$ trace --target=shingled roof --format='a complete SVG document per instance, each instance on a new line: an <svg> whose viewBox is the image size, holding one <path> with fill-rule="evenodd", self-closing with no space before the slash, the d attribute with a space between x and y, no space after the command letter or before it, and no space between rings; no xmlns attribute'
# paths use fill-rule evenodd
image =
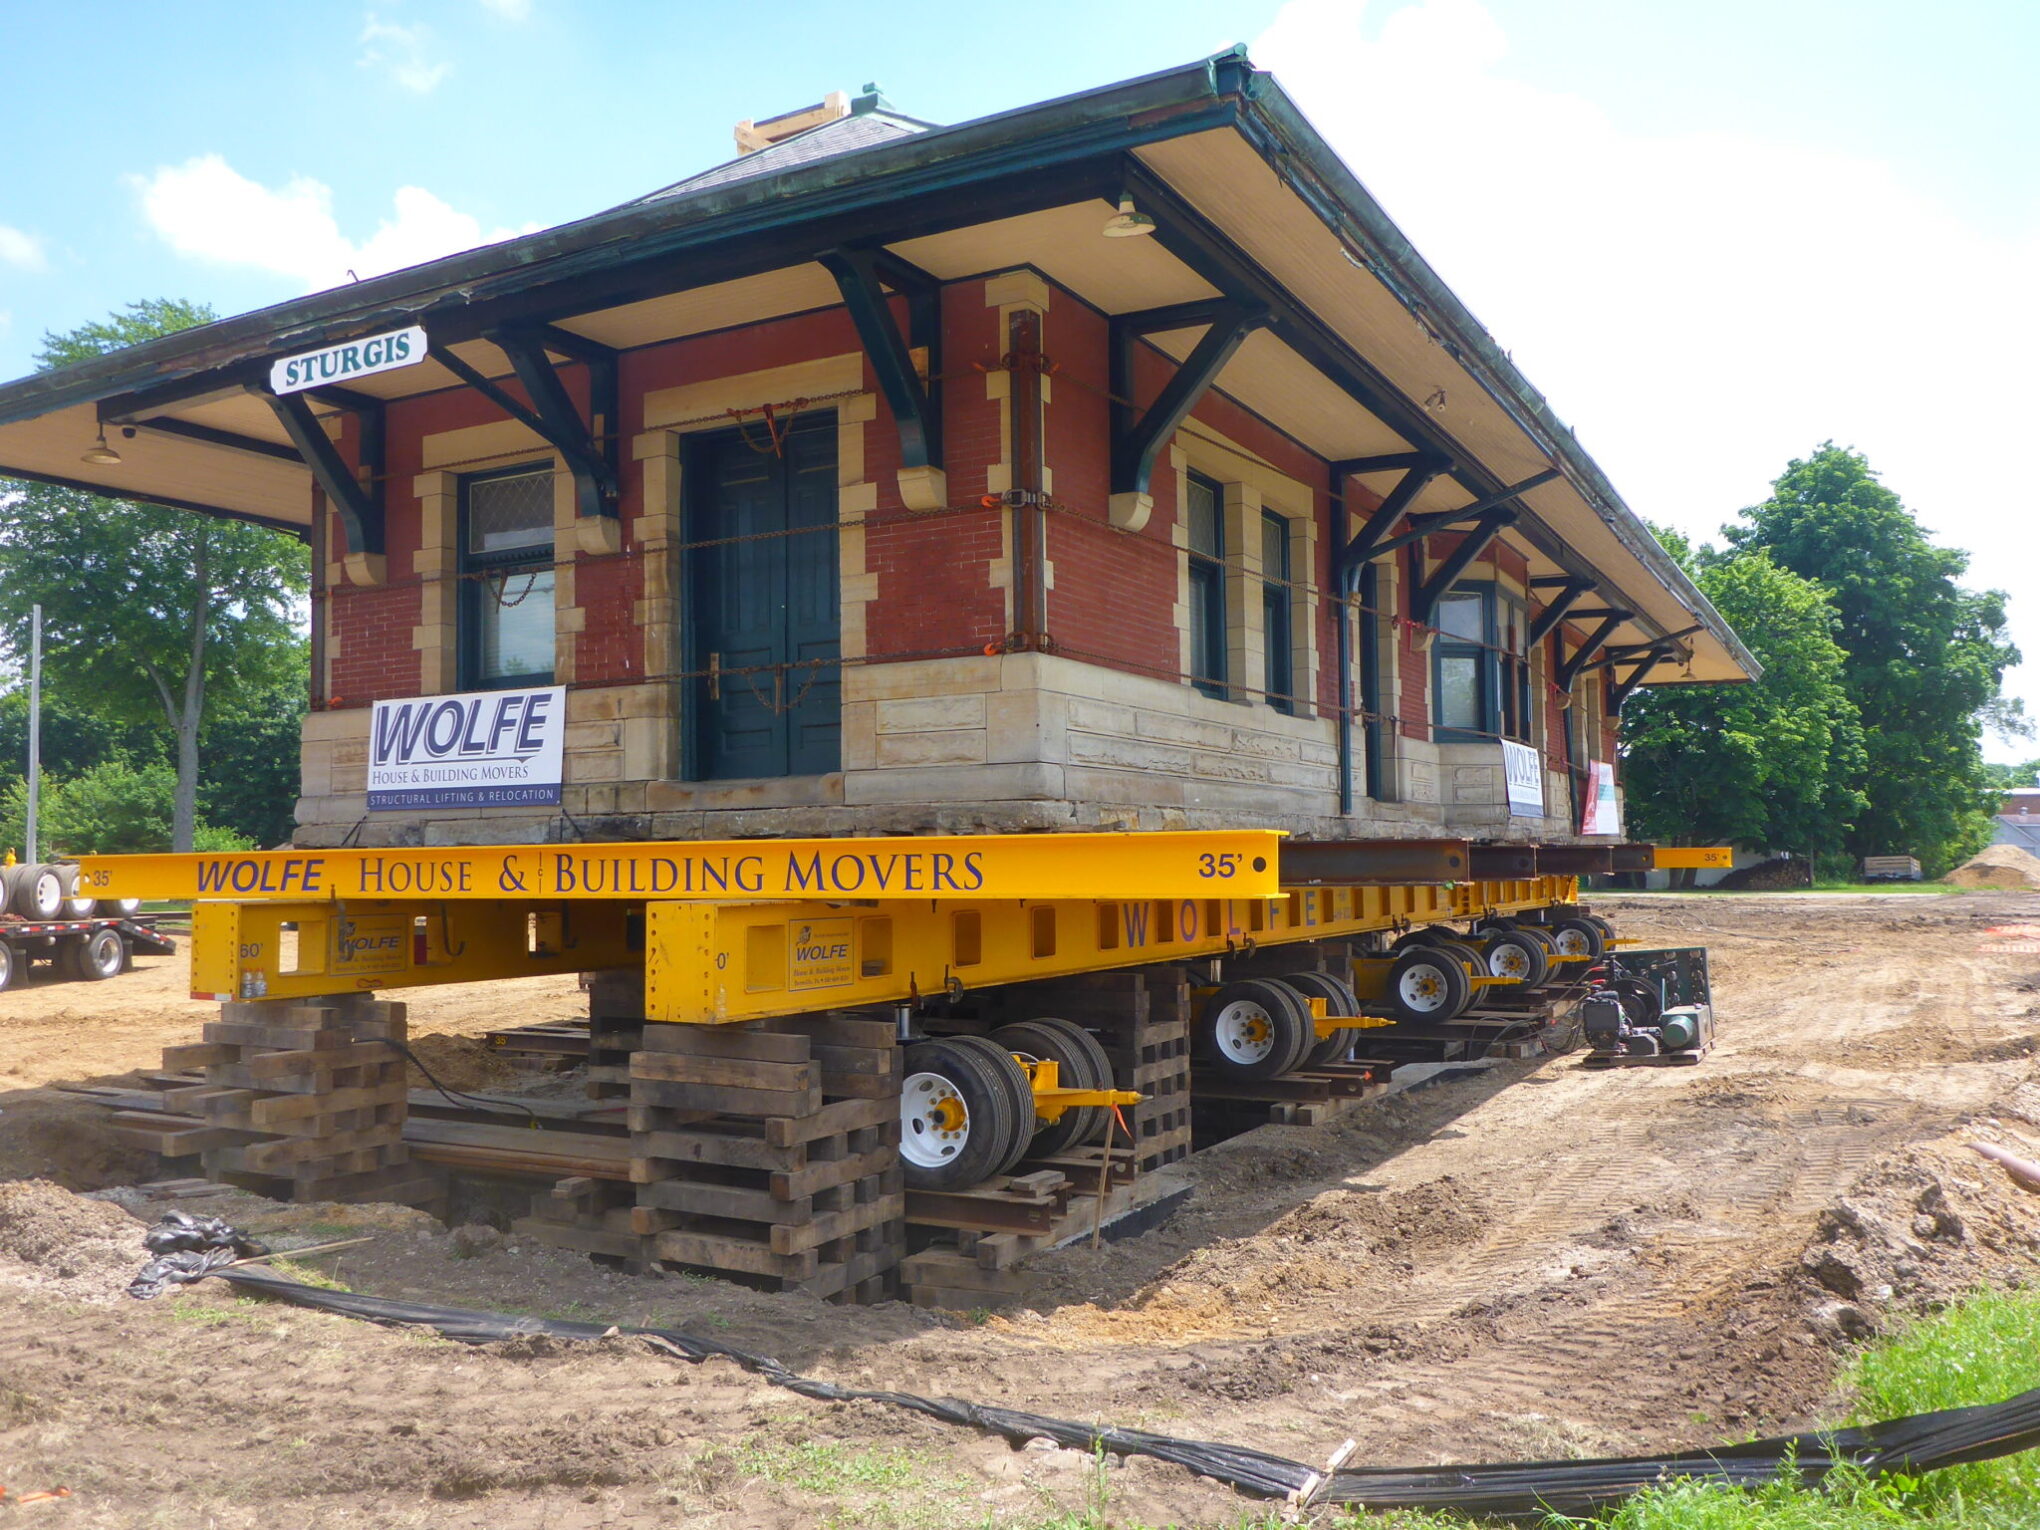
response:
<svg viewBox="0 0 2040 1530"><path fill-rule="evenodd" d="M744 155L653 192L628 205L646 205L702 189L771 174L838 155L849 153L922 132L936 125L894 112L881 93L872 89L851 99L849 114Z"/></svg>

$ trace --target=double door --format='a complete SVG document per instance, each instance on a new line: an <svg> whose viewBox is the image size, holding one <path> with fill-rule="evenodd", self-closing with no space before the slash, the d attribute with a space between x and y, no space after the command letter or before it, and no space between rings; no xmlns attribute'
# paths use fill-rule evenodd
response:
<svg viewBox="0 0 2040 1530"><path fill-rule="evenodd" d="M833 412L818 412L770 430L762 424L690 440L685 499L691 688L692 775L697 779L744 779L828 773L840 768L840 597L838 575L836 428Z"/></svg>

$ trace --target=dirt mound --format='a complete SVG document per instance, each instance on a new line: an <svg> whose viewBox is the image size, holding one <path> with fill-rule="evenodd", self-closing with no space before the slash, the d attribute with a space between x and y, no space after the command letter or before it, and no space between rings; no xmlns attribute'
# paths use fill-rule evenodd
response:
<svg viewBox="0 0 2040 1530"><path fill-rule="evenodd" d="M1881 1330L1888 1312L1919 1312L1951 1301L1981 1284L2018 1285L2031 1279L2035 1255L2040 1255L2040 1198L2018 1188L1998 1167L1967 1150L1967 1141L1991 1141L2028 1157L2040 1153L2040 1144L1992 1116L1946 1138L1909 1147L1875 1168L1821 1214L1815 1239L1803 1253L1800 1265L1830 1300L1820 1301L1810 1321L1830 1338L1856 1338ZM2034 1092L2030 1083L2005 1102L2001 1116L2020 1120Z"/></svg>
<svg viewBox="0 0 2040 1530"><path fill-rule="evenodd" d="M522 1073L499 1051L480 1038L439 1034L413 1036L409 1044L414 1054L441 1084L452 1090L490 1090L511 1087L523 1081ZM407 1077L411 1088L429 1088L432 1083L415 1063L406 1063Z"/></svg>
<svg viewBox="0 0 2040 1530"><path fill-rule="evenodd" d="M2040 858L2019 847L2011 845L1992 845L1942 879L1947 883L1959 887L2040 890Z"/></svg>
<svg viewBox="0 0 2040 1530"><path fill-rule="evenodd" d="M141 1244L142 1225L118 1206L79 1196L47 1180L0 1181L0 1284L60 1290L66 1295L113 1298L147 1256Z"/></svg>

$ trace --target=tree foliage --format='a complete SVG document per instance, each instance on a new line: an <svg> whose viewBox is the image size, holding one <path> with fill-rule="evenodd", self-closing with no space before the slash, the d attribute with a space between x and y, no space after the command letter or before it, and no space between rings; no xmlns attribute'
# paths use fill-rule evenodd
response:
<svg viewBox="0 0 2040 1530"><path fill-rule="evenodd" d="M49 775L42 779L38 808L39 852L43 857L162 852L170 847L176 787L175 772L166 762L154 761L139 765L116 757L73 776ZM26 781L17 779L0 792L0 845L17 849L25 843ZM253 842L235 831L200 822L195 831L193 849L218 851L249 848Z"/></svg>
<svg viewBox="0 0 2040 1530"><path fill-rule="evenodd" d="M1913 854L1936 877L1986 844L2000 778L1980 758L1983 729L2030 737L2017 703L2001 694L2002 675L2019 657L2006 636L2004 595L1962 588L1968 555L1935 545L1896 494L1879 482L1863 456L1830 443L1788 466L1768 499L1725 528L1726 549L1692 549L1676 534L1659 534L1766 668L1752 685L1646 689L1625 710L1625 752L1631 819L1641 833L1668 840L1721 840L1809 855Z"/></svg>
<svg viewBox="0 0 2040 1530"><path fill-rule="evenodd" d="M1846 657L1836 640L1837 616L1821 586L1777 565L1762 551L1726 556L1688 553L1683 539L1659 533L1730 625L1742 636L1765 670L1760 680L1747 685L1645 687L1624 708L1625 765L1632 826L1645 837L1676 843L1734 843L1813 855L1842 845L1864 801L1860 785L1866 755L1857 710L1842 681Z"/></svg>
<svg viewBox="0 0 2040 1530"><path fill-rule="evenodd" d="M172 835L176 848L190 848L197 827L201 752L208 706L274 709L279 688L304 685L303 648L295 629L308 583L308 555L301 542L265 528L48 485L0 483L0 551L7 573L0 585L0 643L18 664L27 659L30 607L43 606L46 691L74 711L88 711L111 724L156 723L168 731L176 774ZM136 303L107 320L47 338L37 360L46 367L62 365L208 320L211 311L180 301Z"/></svg>
<svg viewBox="0 0 2040 1530"><path fill-rule="evenodd" d="M1787 467L1767 501L1744 512L1743 522L1724 528L1732 548L1744 553L1765 549L1776 564L1822 584L1840 620L1836 636L1846 656L1843 677L1862 719L1867 764L1860 780L1866 801L1846 844L1853 855L1914 854L1934 876L1988 843L1991 793L1979 748L1985 720L2002 707L2000 681L2019 656L2006 635L2005 595L1967 590L1957 583L1968 567L1967 553L1934 545L1898 495L1881 483L1860 453L1829 443Z"/></svg>

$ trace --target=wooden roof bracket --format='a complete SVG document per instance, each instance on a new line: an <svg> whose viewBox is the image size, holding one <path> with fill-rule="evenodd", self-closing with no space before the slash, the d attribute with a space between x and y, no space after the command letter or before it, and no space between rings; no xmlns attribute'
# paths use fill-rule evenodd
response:
<svg viewBox="0 0 2040 1530"><path fill-rule="evenodd" d="M1602 618L1599 626L1594 629L1571 656L1560 661L1552 682L1561 692L1569 693L1580 674L1619 626L1633 617L1633 613L1626 610L1610 609L1603 612L1580 613L1581 616L1598 615Z"/></svg>
<svg viewBox="0 0 2040 1530"><path fill-rule="evenodd" d="M1532 648L1556 628L1580 598L1592 591L1595 587L1592 581L1573 577L1565 577L1557 581L1562 587L1546 607L1529 625L1526 636L1526 647ZM1531 580L1532 587L1538 585L1541 581Z"/></svg>
<svg viewBox="0 0 2040 1530"><path fill-rule="evenodd" d="M1661 649L1654 649L1641 659L1626 679L1614 679L1612 665L1607 693L1607 711L1619 715L1626 701L1648 676L1668 655Z"/></svg>
<svg viewBox="0 0 2040 1530"><path fill-rule="evenodd" d="M386 575L384 472L384 414L380 404L357 411L361 477L349 466L312 411L306 395L299 393L279 396L263 386L252 390L265 399L342 524L342 564L348 582L359 585L382 584ZM325 557L325 550L314 547L314 557Z"/></svg>
<svg viewBox="0 0 2040 1530"><path fill-rule="evenodd" d="M620 489L617 462L618 389L616 355L582 338L537 325L499 328L486 337L504 352L537 417L525 421L564 457L575 481L577 517L584 522L617 518ZM585 423L547 351L558 348L588 368L590 380L590 418Z"/></svg>
<svg viewBox="0 0 2040 1530"><path fill-rule="evenodd" d="M1481 515L1465 535L1460 544L1429 577L1417 585L1412 595L1410 618L1421 627L1429 627L1438 601L1474 560L1481 555L1506 526L1513 524L1521 512L1511 508L1495 508Z"/></svg>
<svg viewBox="0 0 2040 1530"><path fill-rule="evenodd" d="M1150 490L1154 465L1161 449L1213 384L1219 373L1250 335L1270 322L1267 308L1249 299L1225 298L1115 316L1110 321L1111 394L1110 513L1114 524L1135 529L1145 521L1153 503ZM1182 328L1202 322L1209 327L1154 399L1137 413L1134 403L1134 356L1140 336L1169 328Z"/></svg>
<svg viewBox="0 0 2040 1530"><path fill-rule="evenodd" d="M940 281L929 273L880 247L846 246L824 251L815 257L836 282L894 420L900 443L899 486L903 504L912 511L944 508L948 500L942 438L940 379L941 365ZM907 298L908 333L903 336L885 291L888 287ZM924 352L925 376L915 365L914 350Z"/></svg>

